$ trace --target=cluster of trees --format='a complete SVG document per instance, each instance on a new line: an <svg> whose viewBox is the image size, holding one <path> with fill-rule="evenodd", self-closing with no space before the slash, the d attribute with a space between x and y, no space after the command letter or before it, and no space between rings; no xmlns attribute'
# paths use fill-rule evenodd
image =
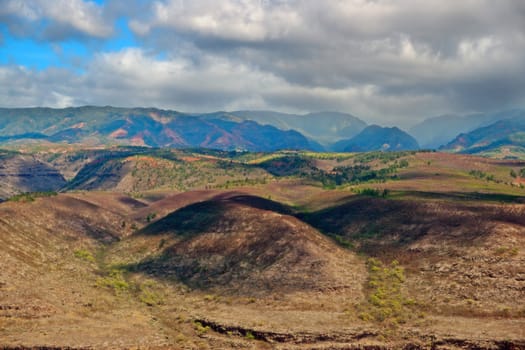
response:
<svg viewBox="0 0 525 350"><path fill-rule="evenodd" d="M378 153L365 154L357 156L353 165L341 166L336 167L329 171L317 168L310 158L297 155L289 155L264 162L260 166L275 176L290 176L312 181L316 183L321 183L324 188L333 188L343 185L357 184L367 182L383 182L390 179L396 179L398 169L408 167L410 163L405 159L398 160L404 156L406 152L390 153L376 152ZM382 168L372 167L369 163L377 160L386 165Z"/></svg>
<svg viewBox="0 0 525 350"><path fill-rule="evenodd" d="M348 184L357 184L370 181L383 182L390 179L397 179L397 170L401 168L405 168L409 166L408 160L402 160L398 163L397 159L394 163L384 168L376 169L372 169L371 166L358 164L359 165L337 167L331 172L321 172L315 180L319 181L326 187L333 187Z"/></svg>
<svg viewBox="0 0 525 350"><path fill-rule="evenodd" d="M516 178L519 176L521 178L525 178L525 168L521 168L517 173L514 169L511 169L510 174L511 177Z"/></svg>
<svg viewBox="0 0 525 350"><path fill-rule="evenodd" d="M494 181L494 175L486 173L480 170L471 170L468 174L476 178L488 180L486 181Z"/></svg>

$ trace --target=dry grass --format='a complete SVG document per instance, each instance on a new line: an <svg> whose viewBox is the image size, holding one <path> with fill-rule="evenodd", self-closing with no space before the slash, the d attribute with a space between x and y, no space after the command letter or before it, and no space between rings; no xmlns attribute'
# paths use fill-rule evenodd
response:
<svg viewBox="0 0 525 350"><path fill-rule="evenodd" d="M406 156L410 166L401 172L401 180L373 185L381 189L415 190L411 192L390 191L386 198L363 197L344 189L329 191L291 178L259 186L243 186L234 191L215 190L175 193L170 191L144 192L140 199L116 193L86 192L64 194L27 203L5 202L0 205L0 345L153 348L344 348L345 344L375 344L402 347L409 343L428 344L428 334L452 349L457 344L447 343L447 339L458 339L475 345L495 347L496 341L511 340L517 344L525 339L525 235L525 205L509 194L522 194L504 181L514 163L451 155L427 153ZM171 218L166 231L146 234L149 214L156 213L149 224L157 225ZM503 183L482 180L467 175L474 168L492 174ZM206 201L219 205L206 226L203 216ZM194 320L206 320L229 330L221 332L202 323L200 328ZM284 342L271 344L257 339L281 336ZM318 165L325 167L338 160L322 159ZM130 268L154 260L148 269ZM487 191L485 196L472 196L475 191ZM199 204L193 212L186 206ZM132 225L145 234L135 234ZM346 248L330 237L338 237ZM400 265L389 265L396 258Z"/></svg>

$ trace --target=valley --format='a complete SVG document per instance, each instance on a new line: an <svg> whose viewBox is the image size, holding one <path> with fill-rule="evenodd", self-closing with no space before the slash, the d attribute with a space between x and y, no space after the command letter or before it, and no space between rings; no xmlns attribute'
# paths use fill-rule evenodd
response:
<svg viewBox="0 0 525 350"><path fill-rule="evenodd" d="M434 152L317 153L308 151L279 151L271 154L193 149L159 149L139 147L79 148L55 145L22 151L5 151L0 187L4 202L0 204L0 345L7 349L35 348L258 349L514 349L525 348L525 191L520 175L525 163L517 160L502 160ZM33 178L53 176L57 181L24 181L28 165Z"/></svg>

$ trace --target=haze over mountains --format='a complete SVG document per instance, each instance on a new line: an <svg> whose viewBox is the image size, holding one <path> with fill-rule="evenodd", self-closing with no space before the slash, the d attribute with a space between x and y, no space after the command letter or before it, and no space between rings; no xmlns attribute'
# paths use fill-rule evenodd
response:
<svg viewBox="0 0 525 350"><path fill-rule="evenodd" d="M424 149L441 149L458 152L486 152L491 145L499 147L495 142L501 132L500 128L489 128L480 132L493 141L483 145L484 148L458 147L451 144L459 134L472 132L502 120L513 120L512 133L524 132L524 125L517 121L525 119L525 110L516 110L461 116L449 115L429 118L409 129L410 134L396 127L387 128L376 125L369 125L354 115L336 112L320 112L303 115L289 114L271 111L248 111L218 112L203 114L191 114L153 108L128 108L84 106L64 109L38 108L0 109L0 143L7 144L36 143L65 143L91 145L132 145L183 148L200 147L226 150L271 151L290 149L325 151L355 152L380 150L384 151ZM508 138L503 142L519 152L521 148L520 139L515 137Z"/></svg>
<svg viewBox="0 0 525 350"><path fill-rule="evenodd" d="M349 152L358 152L380 150L385 151L408 150L415 150L420 148L416 140L410 135L396 127L389 128L372 125L367 127L361 132L351 139L339 141L332 147L334 151Z"/></svg>
<svg viewBox="0 0 525 350"><path fill-rule="evenodd" d="M410 128L408 133L412 134L423 148L437 148L446 144L452 140L461 133L467 133L481 127L487 126L497 121L506 119L517 118L525 118L525 111L517 109L492 113L482 113L463 115L447 115L428 118Z"/></svg>
<svg viewBox="0 0 525 350"><path fill-rule="evenodd" d="M366 122L350 114L335 112L323 112L311 113L304 115L288 114L270 111L236 111L229 113L221 113L220 118L230 118L237 121L244 120L252 120L257 122L262 125L269 124L284 130L293 129L299 131L304 135L324 145L329 145L339 140L355 136L367 126ZM211 114L211 116L217 116L217 114Z"/></svg>
<svg viewBox="0 0 525 350"><path fill-rule="evenodd" d="M463 133L457 136L454 140L442 147L442 149L471 154L480 154L488 152L493 152L499 150L502 152L509 152L513 151L522 153L525 149L525 118L514 118L501 120L487 126L479 128L467 133Z"/></svg>

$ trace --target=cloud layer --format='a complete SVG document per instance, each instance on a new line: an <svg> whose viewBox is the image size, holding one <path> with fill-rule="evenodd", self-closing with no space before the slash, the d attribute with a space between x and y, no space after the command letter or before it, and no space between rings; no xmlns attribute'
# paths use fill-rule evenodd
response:
<svg viewBox="0 0 525 350"><path fill-rule="evenodd" d="M102 8L93 2L85 2L81 0L4 0L0 9L0 20L7 25L13 35L21 37L31 37L41 40L58 41L68 39L79 36L105 38L109 37L112 33L112 24L105 21L103 17Z"/></svg>
<svg viewBox="0 0 525 350"><path fill-rule="evenodd" d="M441 113L483 111L525 106L525 3L511 0L467 0L455 3L435 0L330 0L323 1L305 0L168 0L155 2L114 0L100 5L85 1L7 0L7 5L0 9L0 23L4 23L8 35L40 41L58 42L72 40L89 43L93 54L87 56L81 72L54 67L38 71L12 63L0 66L0 106L104 104L131 106L154 106L189 111L201 111L237 109L273 109L292 111L341 110L384 124L412 124L425 117ZM124 18L136 41L134 46L115 48L110 44L120 38L115 24L118 18Z"/></svg>

